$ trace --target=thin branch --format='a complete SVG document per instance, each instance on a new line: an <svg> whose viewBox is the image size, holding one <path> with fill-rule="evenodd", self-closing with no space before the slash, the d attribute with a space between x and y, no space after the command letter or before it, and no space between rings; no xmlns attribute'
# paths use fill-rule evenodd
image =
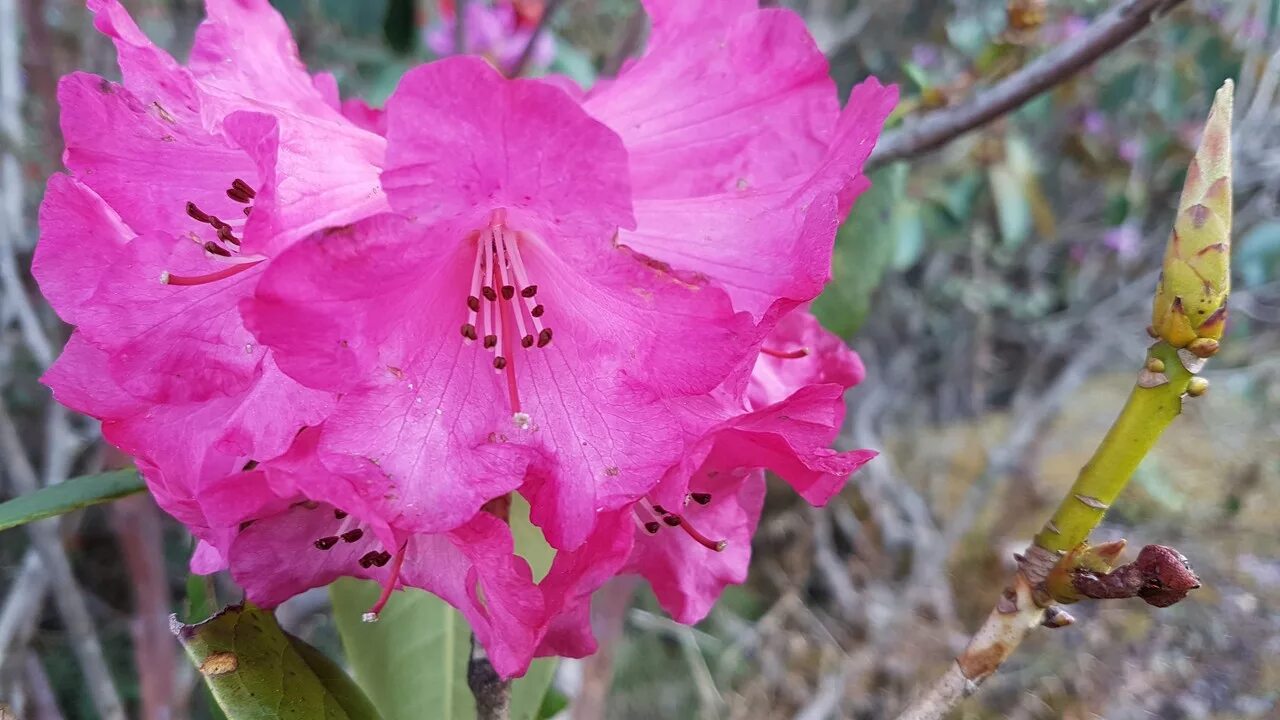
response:
<svg viewBox="0 0 1280 720"><path fill-rule="evenodd" d="M934 113L883 135L868 163L869 169L894 161L912 158L938 148L959 136L994 120L1058 85L1131 38L1184 0L1125 0L1092 23L1087 29L961 105Z"/></svg>
<svg viewBox="0 0 1280 720"><path fill-rule="evenodd" d="M471 650L467 672L467 683L475 699L477 720L508 720L510 713L511 691L511 681L502 679L490 661L484 648L476 639L473 633L471 640Z"/></svg>
<svg viewBox="0 0 1280 720"><path fill-rule="evenodd" d="M125 720L124 711L95 631L93 619L77 583L68 557L62 544L56 518L29 524L28 531L55 588L54 599L67 630L70 642L84 673L89 695L93 699L99 714L105 720ZM6 470L16 488L23 493L35 492L40 486L36 473L27 457L12 419L4 407L0 404L0 450L3 454Z"/></svg>
<svg viewBox="0 0 1280 720"><path fill-rule="evenodd" d="M563 4L563 0L548 0L543 10L538 22L528 40L521 54L507 72L507 76L514 78L519 76L523 71L536 51L537 44L550 25L551 20L558 9Z"/></svg>
<svg viewBox="0 0 1280 720"><path fill-rule="evenodd" d="M468 0L456 0L454 7L454 45L453 50L455 55L461 55L468 53L467 30L467 22L466 18L467 12Z"/></svg>

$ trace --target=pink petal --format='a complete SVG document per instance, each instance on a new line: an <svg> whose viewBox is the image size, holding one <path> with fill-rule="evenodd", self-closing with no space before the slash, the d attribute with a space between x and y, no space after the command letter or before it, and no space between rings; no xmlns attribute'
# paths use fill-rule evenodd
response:
<svg viewBox="0 0 1280 720"><path fill-rule="evenodd" d="M81 308L93 295L103 274L120 256L133 233L101 198L86 186L66 174L56 174L50 177L39 214L40 236L32 263L32 273L39 283L45 297L65 321L72 324L79 322Z"/></svg>
<svg viewBox="0 0 1280 720"><path fill-rule="evenodd" d="M538 656L585 657L596 652L596 642L590 625L590 604L592 594L618 573L631 554L636 535L630 508L604 514L599 518L589 539L576 550L557 552L547 575L540 583L547 611L552 616L537 651Z"/></svg>
<svg viewBox="0 0 1280 720"><path fill-rule="evenodd" d="M406 557L399 579L403 586L431 591L461 611L486 649L496 670L505 677L523 674L530 661L543 612L541 599L526 563L514 554L510 531L502 521L482 512L466 525L449 534L408 536L405 547ZM339 541L325 551L314 546L317 539L336 536L360 526L355 514L339 521L330 505L311 506L297 505L283 513L260 519L239 533L230 547L229 559L233 578L245 589L250 600L269 608L309 588L324 586L340 577L349 576L390 582L390 566L362 568L358 560L369 551L392 551L367 532L354 542Z"/></svg>
<svg viewBox="0 0 1280 720"><path fill-rule="evenodd" d="M606 243L618 227L632 224L625 151L616 135L588 116L564 91L537 80L507 80L488 64L475 57L455 57L424 65L406 74L387 104L389 148L383 182L393 207L430 223L461 217L470 228L484 225L491 210L502 206L529 223L520 229L537 232L556 245L572 242Z"/></svg>
<svg viewBox="0 0 1280 720"><path fill-rule="evenodd" d="M718 552L695 542L679 528L664 526L655 534L639 533L626 571L643 575L649 582L663 608L679 622L693 624L704 618L727 585L741 583L746 579L751 547L751 537L755 532L764 500L765 484L763 471L744 472L732 470L737 464L730 452L712 456L692 483L691 490L711 493L712 499L706 507L691 502L680 510L681 518L709 538L726 541L724 549Z"/></svg>
<svg viewBox="0 0 1280 720"><path fill-rule="evenodd" d="M171 116L186 121L198 120L200 111L198 95L190 74L167 53L154 45L138 27L125 9L115 0L87 0L88 9L94 14L94 27L113 41L126 87L134 94L148 103L156 103Z"/></svg>
<svg viewBox="0 0 1280 720"><path fill-rule="evenodd" d="M865 369L858 355L839 338L824 328L808 310L796 310L785 316L777 325L764 344L764 348L774 351L774 355L762 352L754 364L748 395L751 406L758 408L781 401L805 385L818 384L836 384L843 388L850 388L862 382L865 376ZM804 357L777 357L778 353L804 352Z"/></svg>
<svg viewBox="0 0 1280 720"><path fill-rule="evenodd" d="M64 162L77 178L101 196L135 232L200 233L203 239L214 239L213 231L187 215L186 204L193 201L203 210L233 222L243 219L242 206L228 198L225 191L237 177L257 188L258 178L254 166L241 150L229 147L222 140L189 123L179 123L156 106L145 104L126 89L90 74L74 73L63 78L59 86L62 130L66 144Z"/></svg>
<svg viewBox="0 0 1280 720"><path fill-rule="evenodd" d="M111 379L108 367L109 353L91 343L79 332L73 332L56 361L41 378L41 382L50 388L58 402L78 412L101 419L129 417L145 410L150 404L136 397Z"/></svg>
<svg viewBox="0 0 1280 720"><path fill-rule="evenodd" d="M123 249L120 259L107 269L94 295L81 310L79 330L89 339L110 352L111 371L131 393L162 403L195 401L242 392L254 378L264 352L241 323L237 302L251 293L261 269L255 268L216 282L188 287L164 284L160 279L163 272L193 276L227 267L227 261L213 259L189 239L151 234L139 237Z"/></svg>
<svg viewBox="0 0 1280 720"><path fill-rule="evenodd" d="M631 179L638 198L679 198L758 187L807 173L822 161L834 132L839 104L824 55L818 50L799 16L782 9L743 13L744 8L716 2L711 8L684 3L693 14L711 13L712 19L695 21L671 3L649 3L655 18L655 37L648 52L611 83L587 97L586 110L620 134L631 157Z"/></svg>
<svg viewBox="0 0 1280 720"><path fill-rule="evenodd" d="M389 210L378 179L383 150L382 140L349 124L321 122L305 117L279 119L267 113L234 112L223 121L226 132L254 160L261 185L243 234L242 252L272 255L298 239L324 228L347 224Z"/></svg>
<svg viewBox="0 0 1280 720"><path fill-rule="evenodd" d="M867 186L859 174L885 118L896 101L896 90L884 88L872 78L855 88L824 159L809 171L791 179L712 195L636 200L637 228L620 234L622 242L684 270L701 273L730 292L736 308L747 310L761 319L778 297L801 303L817 296L828 277L835 232L856 195Z"/></svg>
<svg viewBox="0 0 1280 720"><path fill-rule="evenodd" d="M191 73L220 108L217 115L224 115L238 109L255 109L252 105L269 106L324 118L336 118L338 114L318 89L298 56L297 47L283 18L264 0L206 0L207 19L198 29L189 62Z"/></svg>

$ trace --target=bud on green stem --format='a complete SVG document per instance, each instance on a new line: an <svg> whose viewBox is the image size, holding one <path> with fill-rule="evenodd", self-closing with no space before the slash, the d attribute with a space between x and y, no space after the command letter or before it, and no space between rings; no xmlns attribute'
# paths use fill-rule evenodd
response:
<svg viewBox="0 0 1280 720"><path fill-rule="evenodd" d="M1200 357L1208 357L1217 351L1227 317L1227 300L1230 289L1229 262L1232 212L1231 129L1233 82L1228 79L1217 93L1205 127L1200 146L1190 164L1179 204L1177 216L1166 252L1153 306L1151 334L1178 349L1186 348Z"/></svg>

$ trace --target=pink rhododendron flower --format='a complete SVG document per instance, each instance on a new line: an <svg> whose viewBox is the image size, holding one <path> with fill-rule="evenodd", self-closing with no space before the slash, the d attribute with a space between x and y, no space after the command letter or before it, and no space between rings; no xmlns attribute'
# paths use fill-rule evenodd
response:
<svg viewBox="0 0 1280 720"><path fill-rule="evenodd" d="M536 0L496 0L491 4L485 0L474 0L467 3L464 29L466 36L466 53L483 56L502 69L511 68L517 63L531 40L542 13L541 3ZM458 55L459 49L455 47L456 31L456 8L452 0L443 0L440 4L441 20L426 29L425 44L438 56ZM527 69L536 70L545 69L554 59L556 47L554 37L548 32L538 34Z"/></svg>
<svg viewBox="0 0 1280 720"><path fill-rule="evenodd" d="M581 550L558 554L543 585L552 617L538 652L581 657L596 650L589 623L589 595L614 574L639 574L648 580L662 606L678 621L692 624L704 618L726 585L744 582L750 558L750 541L759 519L764 497L764 469L773 470L813 504L823 504L838 491L852 472L876 455L864 449L839 454L828 449L844 419L844 391L861 381L865 373L857 355L827 331L805 310L796 310L781 321L753 366L746 389L739 387L744 376L686 409L685 425L692 431L707 425L695 418L709 416L720 420L691 443L693 450L650 494L630 509L603 517L591 539Z"/></svg>
<svg viewBox="0 0 1280 720"><path fill-rule="evenodd" d="M69 174L52 177L40 213L42 234L32 269L53 307L78 330L64 354L44 379L64 403L103 420L106 438L137 458L161 505L202 534L210 527L201 507L202 489L251 461L264 461L284 452L300 428L320 422L333 404L330 395L303 387L282 374L241 322L237 303L250 294L267 259L290 242L332 222L345 222L386 208L377 177L385 141L345 120L301 65L282 19L262 0L210 0L208 19L198 31L190 65L184 68L149 41L115 0L92 0L96 26L116 44L125 85L80 72L64 77L58 90Z"/></svg>
<svg viewBox="0 0 1280 720"><path fill-rule="evenodd" d="M688 452L689 431L669 421L674 405L717 389L784 311L817 295L828 275L835 227L865 182L859 170L896 95L871 80L842 114L824 61L796 15L786 11L756 11L746 3L708 3L718 23L698 22L671 3L654 2L654 42L642 60L579 105L556 85L506 78L474 58L451 58L411 71L387 103L387 157L383 183L392 207L413 219L380 218L317 236L286 253L268 270L248 313L258 339L274 348L284 371L305 384L343 395L318 445L326 466L336 472L332 491L363 496L392 524L417 532L438 532L458 525L491 498L520 488L552 546L572 550L587 539L599 514L629 505L650 491Z"/></svg>

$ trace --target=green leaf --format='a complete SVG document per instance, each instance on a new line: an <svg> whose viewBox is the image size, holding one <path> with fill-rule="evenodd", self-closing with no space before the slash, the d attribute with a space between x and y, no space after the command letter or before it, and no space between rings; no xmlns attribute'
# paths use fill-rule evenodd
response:
<svg viewBox="0 0 1280 720"><path fill-rule="evenodd" d="M133 468L100 474L76 477L0 504L0 531L98 504L112 501L145 490L145 484Z"/></svg>
<svg viewBox="0 0 1280 720"><path fill-rule="evenodd" d="M910 214L908 205L903 202L907 167L903 162L881 169L871 175L872 186L858 199L849 217L838 232L833 260L832 279L822 295L814 301L813 310L824 326L842 337L849 337L863 324L870 310L871 297L893 259L899 231L906 229L906 242L915 242L910 222L904 222Z"/></svg>
<svg viewBox="0 0 1280 720"><path fill-rule="evenodd" d="M471 632L464 618L449 605L433 595L413 589L395 593L375 624L362 623L361 616L377 599L380 587L371 582L343 578L330 587L334 616L350 664L359 683L386 720L418 720L425 717L447 720L475 718L474 702L466 682ZM510 717L514 720L536 720L556 667L555 660L542 659L534 662L524 677L513 681ZM517 551L528 561L536 579L545 575L554 553L537 528L528 523L528 504L516 495L511 506L510 519Z"/></svg>
<svg viewBox="0 0 1280 720"><path fill-rule="evenodd" d="M272 614L249 605L228 607L208 620L195 625L183 625L174 616L171 621L175 633L229 720L378 720L379 716L369 701L345 673L322 653L281 630Z"/></svg>

